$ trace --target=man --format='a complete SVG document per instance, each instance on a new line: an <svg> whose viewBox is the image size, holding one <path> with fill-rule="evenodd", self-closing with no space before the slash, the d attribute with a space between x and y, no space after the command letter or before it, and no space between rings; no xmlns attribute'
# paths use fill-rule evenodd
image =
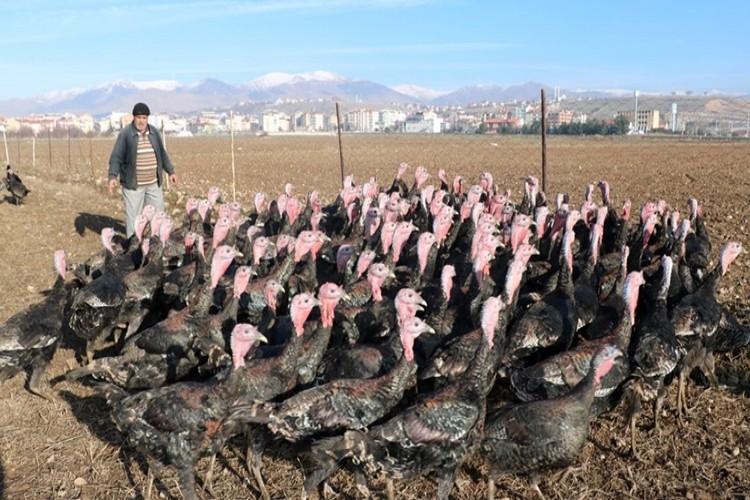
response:
<svg viewBox="0 0 750 500"><path fill-rule="evenodd" d="M177 185L177 175L156 128L148 124L150 110L146 104L139 102L133 108L133 122L122 130L119 134L110 157L108 175L108 192L110 196L117 185L118 177L122 188L125 209L126 235L129 239L134 233L135 220L145 204L153 205L159 211L164 211L164 200L161 186L163 171L167 173L172 184Z"/></svg>

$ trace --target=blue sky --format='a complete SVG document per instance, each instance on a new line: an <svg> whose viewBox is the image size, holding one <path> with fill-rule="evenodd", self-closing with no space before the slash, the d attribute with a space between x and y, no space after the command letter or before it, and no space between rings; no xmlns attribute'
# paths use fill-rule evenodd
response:
<svg viewBox="0 0 750 500"><path fill-rule="evenodd" d="M313 0L212 1L208 0L131 1L119 0L24 1L3 3L0 9L3 26L0 37L0 99L23 98L58 90L97 87L116 80L140 81L175 80L187 84L211 77L232 84L248 82L270 72L300 73L321 70L392 86L410 84L441 90L454 90L464 85L491 84L506 86L531 81L572 89L622 89L652 92L720 90L733 93L750 94L750 58L747 54L750 8L748 0L706 1L611 1Z"/></svg>

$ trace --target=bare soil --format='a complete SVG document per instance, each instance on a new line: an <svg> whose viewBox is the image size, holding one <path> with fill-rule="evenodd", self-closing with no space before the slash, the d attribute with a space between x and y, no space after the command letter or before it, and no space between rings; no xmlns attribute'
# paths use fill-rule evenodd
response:
<svg viewBox="0 0 750 500"><path fill-rule="evenodd" d="M688 385L691 414L681 424L675 416L676 388L671 386L663 409L661 433L650 431L651 419L644 410L638 432L642 462L631 456L621 407L597 419L575 470L562 483L545 474L540 485L547 498L750 498L750 408L749 355L747 350L718 356L719 378L727 387L709 389L695 382ZM81 262L100 249L99 230L110 225L123 232L121 196L108 196L104 190L106 163L114 139L56 141L46 145L37 144L37 162L33 166L31 141L10 141L10 161L32 192L21 206L11 205L0 192L0 322L40 299L54 281L52 254L58 247L67 250L70 262ZM18 376L0 386L0 499L76 499L145 498L146 473L142 459L125 445L110 421L105 402L77 383L57 383L52 402L32 395L24 389L24 377ZM548 193L569 192L574 203L581 202L585 184L608 179L616 204L631 197L634 207L661 198L687 214L686 198L693 195L703 204L715 254L724 242L735 239L749 247L750 215L750 143L600 138L568 139L553 137L548 142ZM169 213L179 219L187 196L204 196L209 186L219 185L227 197L249 204L256 190L276 195L287 181L295 184L297 194L317 189L330 201L340 185L339 151L335 136L318 137L246 137L234 139L235 185L232 181L232 157L229 137L169 139L168 146L181 180L168 194ZM400 136L348 136L344 138L345 169L359 184L372 176L389 185L399 161L425 165L434 177L439 167L474 184L483 170L492 171L498 184L511 188L520 201L523 176L538 175L541 153L538 139L491 136L408 138ZM264 457L265 477L273 498L299 498L303 477L293 446L273 446ZM215 482L216 498L258 498L258 492L240 463L241 447L232 442L220 457ZM747 325L750 308L750 256L741 255L722 282L719 299ZM487 468L477 456L463 467L453 499L477 499L485 494L483 475ZM396 484L397 498L432 498L437 490L433 477ZM509 476L498 482L498 497L534 498L526 478ZM73 350L61 347L43 379L47 383L77 364ZM360 498L349 473L339 471L332 482L340 498ZM160 495L181 498L172 472L165 474ZM383 482L372 487L374 496L385 498ZM198 465L199 478L206 473L207 459Z"/></svg>

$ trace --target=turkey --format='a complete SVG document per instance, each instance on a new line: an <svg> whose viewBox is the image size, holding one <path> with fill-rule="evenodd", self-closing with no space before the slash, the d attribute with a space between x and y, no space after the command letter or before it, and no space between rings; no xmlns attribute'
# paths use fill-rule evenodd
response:
<svg viewBox="0 0 750 500"><path fill-rule="evenodd" d="M387 318L378 314L383 311L389 311L389 316L392 316L393 302L389 297L383 295L383 288L386 282L395 277L394 273L385 263L374 263L369 265L366 276L346 287L346 297L341 301L339 311L340 320L337 326L343 332L337 332L336 337L345 337L347 344L353 344L362 341L385 336L392 325L386 322Z"/></svg>
<svg viewBox="0 0 750 500"><path fill-rule="evenodd" d="M454 286L455 270L454 266L448 264L442 267L439 285L425 291L426 295L432 297L432 302L428 303L425 321L434 329L434 333L428 333L420 335L415 342L414 348L418 366L423 367L427 365L437 347L450 336L454 333L463 334L467 329L467 325L457 321L460 315L458 304L461 297L459 288Z"/></svg>
<svg viewBox="0 0 750 500"><path fill-rule="evenodd" d="M212 455L222 449L226 440L242 431L242 422L228 418L238 395L245 393L246 385L238 384L244 364L244 356L250 348L266 339L250 324L237 324L232 332L232 347L234 364L230 371L205 382L181 382L163 387L139 392L131 395L115 385L101 384L96 390L104 395L112 410L111 417L119 431L125 435L127 442L150 462L148 492L144 497L149 498L153 480L152 469L160 470L162 465L173 465L179 472L179 487L184 498L198 500L195 490L195 464L200 457ZM205 479L205 483L210 489L213 466Z"/></svg>
<svg viewBox="0 0 750 500"><path fill-rule="evenodd" d="M254 404L244 408L238 406L237 411L248 413L248 421L267 425L272 432L294 442L314 436L332 433L349 429L363 429L384 416L401 401L405 391L413 385L413 379L416 369L412 347L415 339L422 333L433 331L423 320L415 317L408 320L401 326L400 337L404 354L394 368L380 377L369 379L347 378L339 379L300 392L278 403L271 402Z"/></svg>
<svg viewBox="0 0 750 500"><path fill-rule="evenodd" d="M246 368L236 374L237 379L234 383L237 396L236 404L248 404L252 402L267 400L289 394L298 384L298 367L300 355L306 339L305 330L311 326L306 324L313 307L320 305L320 301L307 292L293 296L290 307L290 317L293 327L293 335L285 344L282 351L276 356L248 360ZM254 475L264 498L269 498L261 472L261 453L265 445L262 434L257 434L253 428L246 428L245 432L247 436L246 463L247 467Z"/></svg>
<svg viewBox="0 0 750 500"><path fill-rule="evenodd" d="M502 303L493 300L485 303L482 309L481 327L459 336L449 337L443 344L439 345L424 368L420 370L419 375L420 380L439 379L443 382L454 380L463 373L472 362L475 354L483 339L489 335L488 328L495 330L494 337L496 342L501 343L503 342L509 319L510 308L504 309L506 313L501 316L499 310L492 310L489 306L504 307ZM510 266L506 280L506 287L503 297L503 301L506 305L514 296L524 270L523 266Z"/></svg>
<svg viewBox="0 0 750 500"><path fill-rule="evenodd" d="M494 381L493 376L501 344L494 342L495 328L488 328L487 333L471 365L456 381L437 392L425 395L417 402L386 422L370 428L366 431L351 430L340 436L320 440L312 446L311 457L316 463L315 468L305 479L305 493L310 494L338 468L342 459L368 472L383 471L387 474L389 500L394 498L393 478L410 478L433 471L440 478L436 498L447 499L454 485L457 471L465 459L477 446L481 437L486 408L486 396ZM503 303L499 297L490 297L485 306L493 310L503 311ZM365 490L367 485L359 485Z"/></svg>
<svg viewBox="0 0 750 500"><path fill-rule="evenodd" d="M712 247L710 237L706 228L703 216L703 209L696 199L692 197L688 199L689 217L692 231L685 238L685 259L691 270L691 272L700 282L704 279L709 262Z"/></svg>
<svg viewBox="0 0 750 500"><path fill-rule="evenodd" d="M163 278L161 287L159 291L157 301L161 306L176 309L185 307L188 293L196 278L202 278L206 260L204 237L193 232L186 232L183 243L185 251L176 267L172 266Z"/></svg>
<svg viewBox="0 0 750 500"><path fill-rule="evenodd" d="M603 226L607 209L603 208L599 210L599 215L596 222L590 230L590 238L588 254L580 273L575 281L574 296L577 310L578 322L577 331L592 323L598 312L599 306L599 301L598 292L599 286L597 276L595 271L599 256L599 248L602 240L603 230Z"/></svg>
<svg viewBox="0 0 750 500"><path fill-rule="evenodd" d="M137 332L146 317L153 308L156 295L163 281L164 266L163 253L166 245L169 240L173 225L172 219L167 219L160 224L159 233L151 239L144 240L144 253L147 257L149 263L124 276L124 282L127 292L118 318L116 322L118 326L125 329L122 339L127 339Z"/></svg>
<svg viewBox="0 0 750 500"><path fill-rule="evenodd" d="M567 228L563 239L560 269L557 288L525 311L521 317L517 319L509 331L504 356L504 362L509 364L518 360L551 351L560 351L570 346L578 324L572 278L572 265L573 261L572 248L574 237L573 227L580 217L574 210L568 215Z"/></svg>
<svg viewBox="0 0 750 500"><path fill-rule="evenodd" d="M662 256L661 261L661 277L655 296L650 296L644 301L642 319L637 323L631 345L632 375L625 385L623 398L627 403L627 415L631 436L631 449L635 457L639 457L636 446L636 418L643 401L651 401L653 405L653 428L659 430L659 415L666 392L666 379L671 376L682 354L673 326L669 321L667 303L674 262L670 256Z"/></svg>
<svg viewBox="0 0 750 500"><path fill-rule="evenodd" d="M526 368L512 372L510 379L516 396L522 401L529 401L554 398L565 394L572 390L588 373L592 358L603 346L610 345L625 353L629 345L637 307L640 287L643 283L643 272L631 272L626 279L623 289L624 308L616 325L610 333L597 339L583 341L567 350L544 359ZM630 373L627 358L623 356L616 361L608 372L600 381L592 406L592 413L596 416L609 407L611 396Z"/></svg>
<svg viewBox="0 0 750 500"><path fill-rule="evenodd" d="M130 390L155 388L181 379L193 372L206 357L215 358L223 356L225 343L222 328L225 317L220 313L210 318L208 312L218 282L233 261L237 251L227 245L218 248L212 260L210 280L203 285L199 298L193 306L179 311L174 311L165 319L139 332L128 340L118 355L99 358L80 368L71 371L66 374L67 380L75 380L88 376L111 383ZM240 270L236 274L235 289L242 289L251 277Z"/></svg>
<svg viewBox="0 0 750 500"><path fill-rule="evenodd" d="M398 333L395 328L385 340L377 343L361 343L351 347L347 346L337 347L327 351L318 369L318 377L320 382L325 382L341 378L369 378L381 375L392 368L397 362L401 355L401 348ZM409 318L416 316L417 312L422 310L426 303L419 293L409 288L403 288L397 293L394 303L396 318L392 322L399 325ZM376 316L376 321L382 321L381 317Z"/></svg>
<svg viewBox="0 0 750 500"><path fill-rule="evenodd" d="M66 254L62 249L54 252L54 265L58 276L49 294L41 301L15 314L0 325L0 385L20 371L29 370L28 388L31 393L49 399L45 391L39 387L41 378L56 350L62 335L65 310L79 285L76 279L68 281L66 271Z"/></svg>
<svg viewBox="0 0 750 500"><path fill-rule="evenodd" d="M11 167L8 163L6 167L6 180L5 185L11 195L12 202L19 206L23 199L31 192L23 183L20 178Z"/></svg>
<svg viewBox="0 0 750 500"><path fill-rule="evenodd" d="M593 358L588 373L568 394L556 398L507 406L487 416L482 443L480 448L482 456L489 463L488 491L487 499L495 499L495 481L500 475L508 473L530 474L532 487L542 497L538 484L538 474L542 471L568 467L577 459L587 439L591 418L591 406L602 378L606 375L622 352L611 346L603 346Z"/></svg>
<svg viewBox="0 0 750 500"><path fill-rule="evenodd" d="M105 271L105 265L108 259L114 260L114 266L110 265L119 275L124 276L141 266L143 259L141 244L148 227L152 227L151 222L156 215L156 209L151 205L144 205L142 213L136 216L133 235L127 239L117 241L114 234L112 238L112 252L104 247L84 262L74 266L73 270L80 281L87 284L101 276ZM165 213L161 213L160 217L166 217ZM111 258L114 253L114 259Z"/></svg>
<svg viewBox="0 0 750 500"><path fill-rule="evenodd" d="M127 293L127 288L122 276L116 266L114 249L112 245L112 239L114 235L114 228L108 227L102 230L101 237L106 253L103 274L89 283L77 292L73 300L69 324L74 334L86 342L85 353L85 362L90 362L93 358L95 349L99 349L112 332L115 326Z"/></svg>
<svg viewBox="0 0 750 500"><path fill-rule="evenodd" d="M704 280L695 292L685 296L670 310L669 317L677 336L681 343L686 344L686 352L678 366L678 416L688 411L685 397L685 387L687 379L693 369L701 366L710 361L711 353L707 346L718 328L722 313L721 307L716 296L722 276L727 272L728 268L744 249L739 242L729 242L723 248L720 255L720 261L710 273L706 275Z"/></svg>
<svg viewBox="0 0 750 500"><path fill-rule="evenodd" d="M338 284L327 282L320 286L317 297L319 302L320 319L316 328L304 341L301 347L297 364L298 368L298 384L304 386L314 382L318 367L329 345L334 321L334 311L338 304L346 295L344 289Z"/></svg>

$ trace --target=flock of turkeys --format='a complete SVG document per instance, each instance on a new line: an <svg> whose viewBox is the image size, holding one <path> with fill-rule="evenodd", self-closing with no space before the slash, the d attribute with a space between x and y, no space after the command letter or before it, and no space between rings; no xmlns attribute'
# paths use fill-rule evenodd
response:
<svg viewBox="0 0 750 500"><path fill-rule="evenodd" d="M534 177L526 177L520 203L498 189L488 172L470 186L459 176L449 182L442 169L434 186L424 167L415 167L412 187L403 180L409 165L402 164L388 189L371 179L358 186L350 176L334 202L326 205L317 191L298 198L290 184L273 200L258 192L251 207L222 202L219 188L210 188L205 199L188 199L184 220L175 221L147 205L137 220L134 237L122 241L110 227L101 232L103 251L71 267L62 249L53 254L58 279L45 299L0 324L0 381L27 370L29 391L47 398L51 392L40 380L63 336L79 347L81 365L63 377L89 384L109 402L113 424L150 464L148 492L162 464L177 467L182 496L197 499L194 466L201 456L213 459L203 485L212 489L213 460L232 437L245 439L247 465L263 498L270 498L260 469L263 450L283 441L295 444L305 476L303 497L329 491L327 480L340 466L352 471L364 495L371 475L385 473L388 497L393 498L398 480L428 473L438 477L437 498L448 498L461 465L470 457L478 456L488 464L487 495L494 499L496 478L504 474L528 474L538 494L537 474L574 465L586 441L592 419L621 405L630 423L632 454L638 456L635 422L643 405L649 404L657 427L665 394L672 381L677 385L677 416L687 411L685 387L697 368L710 384L717 384L712 354L748 346L750 332L717 301L721 278L743 249L734 241L719 250L717 264L710 266L712 245L699 202L690 198L683 216L662 200L646 203L633 215L630 201L614 208L606 180L586 187L581 203L561 194L548 201ZM7 186L17 204L27 192L9 166Z"/></svg>

